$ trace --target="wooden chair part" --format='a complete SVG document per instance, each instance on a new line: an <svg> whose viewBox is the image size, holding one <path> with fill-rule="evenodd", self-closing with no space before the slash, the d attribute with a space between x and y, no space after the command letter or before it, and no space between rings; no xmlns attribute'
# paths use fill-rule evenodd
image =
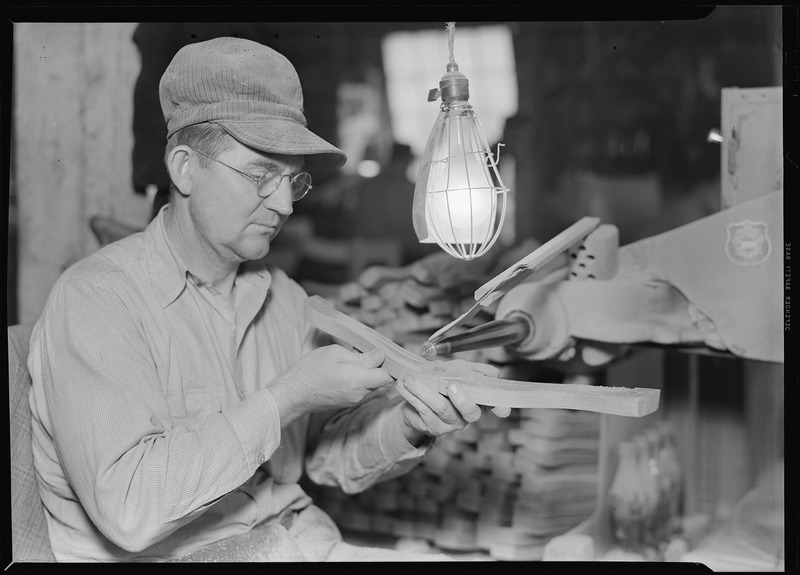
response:
<svg viewBox="0 0 800 575"><path fill-rule="evenodd" d="M399 346L384 336L336 309L321 296L311 296L305 302L305 317L313 326L364 353L378 347L382 348L387 356L381 367L399 381L410 375L436 387L440 393L447 396L447 386L454 382L464 387L475 402L481 405L517 408L551 408L570 409L634 417L642 417L658 409L660 391L656 389L609 387L589 385L528 382L497 378L499 370L489 365L458 360L444 361L428 361Z"/></svg>

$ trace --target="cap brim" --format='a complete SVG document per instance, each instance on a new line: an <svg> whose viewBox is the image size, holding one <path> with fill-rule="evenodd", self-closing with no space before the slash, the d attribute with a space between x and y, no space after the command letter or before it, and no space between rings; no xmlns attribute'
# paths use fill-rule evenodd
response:
<svg viewBox="0 0 800 575"><path fill-rule="evenodd" d="M240 143L257 150L267 153L289 155L303 155L306 159L306 165L313 167L338 168L346 164L347 156L344 152L318 136L297 122L282 120L265 120L256 122L215 122Z"/></svg>

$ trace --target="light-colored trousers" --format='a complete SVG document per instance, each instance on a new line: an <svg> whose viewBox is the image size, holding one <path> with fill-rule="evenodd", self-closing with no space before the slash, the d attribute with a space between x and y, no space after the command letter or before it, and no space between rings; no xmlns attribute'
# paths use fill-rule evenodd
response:
<svg viewBox="0 0 800 575"><path fill-rule="evenodd" d="M277 522L261 524L247 533L211 544L182 558L180 562L355 562L359 561L372 562L384 561L405 562L430 561L449 561L454 559L440 553L422 553L353 545L344 541L341 533L331 518L318 507L311 505L294 516L290 524L285 525Z"/></svg>

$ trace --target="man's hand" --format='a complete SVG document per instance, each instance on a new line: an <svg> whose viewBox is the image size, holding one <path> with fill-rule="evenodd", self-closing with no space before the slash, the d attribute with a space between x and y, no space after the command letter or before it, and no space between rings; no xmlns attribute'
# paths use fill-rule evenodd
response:
<svg viewBox="0 0 800 575"><path fill-rule="evenodd" d="M384 362L385 356L383 350L377 348L366 354L348 350L339 345L330 345L313 350L302 357L289 369L272 382L269 388L278 405L283 428L303 414L330 409L348 407L356 404L372 391L394 383L393 377L379 367Z"/></svg>
<svg viewBox="0 0 800 575"><path fill-rule="evenodd" d="M429 384L410 376L396 382L396 389L406 401L403 410L404 432L406 437L412 445L418 445L427 437L435 437L462 429L469 423L478 421L481 416L481 409L472 399L464 388L456 383L449 384L446 397ZM507 418L511 411L509 407L494 407L491 411L499 417Z"/></svg>

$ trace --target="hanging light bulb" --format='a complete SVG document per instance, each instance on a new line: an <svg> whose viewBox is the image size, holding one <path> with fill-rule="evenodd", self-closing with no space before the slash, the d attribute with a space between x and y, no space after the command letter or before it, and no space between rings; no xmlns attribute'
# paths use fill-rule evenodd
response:
<svg viewBox="0 0 800 575"><path fill-rule="evenodd" d="M453 56L454 22L448 24L450 59L438 88L429 92L428 101L435 101L440 95L442 100L439 114L430 135L421 160L415 188L412 217L417 238L422 243L437 243L446 252L453 256L467 261L479 257L488 251L498 238L505 218L508 188L503 185L497 165L477 116L469 102L469 86L467 78L459 70Z"/></svg>

